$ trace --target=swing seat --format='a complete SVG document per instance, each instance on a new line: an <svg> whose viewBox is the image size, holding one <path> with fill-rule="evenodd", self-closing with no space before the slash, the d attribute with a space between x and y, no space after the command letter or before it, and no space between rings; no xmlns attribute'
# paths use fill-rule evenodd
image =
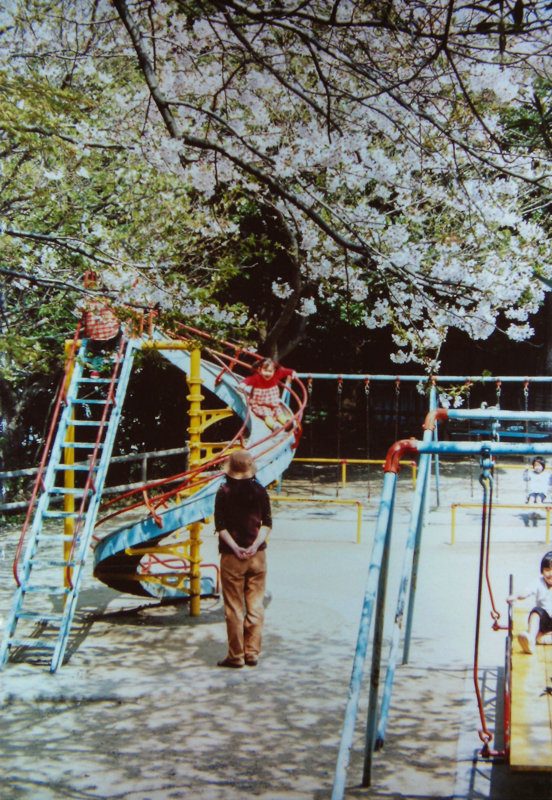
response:
<svg viewBox="0 0 552 800"><path fill-rule="evenodd" d="M514 616L512 650L510 766L512 770L545 770L552 771L552 645L537 645L532 655L525 654L518 643L517 636L520 632L527 629L528 608L514 608Z"/></svg>

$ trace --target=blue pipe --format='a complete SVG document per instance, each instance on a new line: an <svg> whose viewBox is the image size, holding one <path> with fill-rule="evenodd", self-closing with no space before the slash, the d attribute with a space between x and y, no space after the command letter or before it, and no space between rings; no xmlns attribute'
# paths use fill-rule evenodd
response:
<svg viewBox="0 0 552 800"><path fill-rule="evenodd" d="M447 414L449 419L466 419L497 420L548 421L552 421L552 412L537 411L533 412L515 411L511 411L500 409L464 409L448 409Z"/></svg>
<svg viewBox="0 0 552 800"><path fill-rule="evenodd" d="M297 374L299 378L327 379L364 380L367 376L371 380L395 381L398 376L401 381L418 381L427 382L429 375L393 375L361 373L363 374L315 373L302 372ZM439 384L455 382L465 383L468 379L472 382L491 382L496 383L498 377L466 376L436 376L438 380ZM509 377L500 377L501 382L525 382L528 378L531 383L548 383L552 382L552 377L539 376L533 377L507 376Z"/></svg>
<svg viewBox="0 0 552 800"><path fill-rule="evenodd" d="M430 455L423 455L420 460L419 473L414 496L412 512L404 558L403 566L389 657L375 745L376 751L382 748L384 743L397 660L404 614L406 597L412 570L414 550L420 527L423 512L425 491L428 480ZM427 432L431 437L431 432Z"/></svg>
<svg viewBox="0 0 552 800"><path fill-rule="evenodd" d="M427 519L429 515L429 511L431 464L431 457L430 455L426 483L422 505L421 517L419 523L414 549L412 572L410 584L410 591L408 603L408 609L403 654L403 664L408 663L413 621L417 583L418 570L421 547L421 540L424 523L424 518ZM437 393L434 385L430 392L429 405L430 411L437 409ZM431 437L430 432L424 431L424 441L430 441Z"/></svg>
<svg viewBox="0 0 552 800"><path fill-rule="evenodd" d="M371 621L385 545L390 527L391 514L394 502L395 489L397 476L390 472L385 474L377 523L360 624L349 690L341 739L337 761L331 800L342 800L345 788L346 772L349 762L353 738L363 672L367 649Z"/></svg>
<svg viewBox="0 0 552 800"><path fill-rule="evenodd" d="M381 667L381 656L383 648L383 641L384 623L387 582L393 520L393 507L388 520L387 533L384 546L384 553L379 576L374 630L372 648L372 664L370 678L370 689L366 731L362 785L364 787L370 786L371 780L372 764L377 723L377 717L380 671Z"/></svg>
<svg viewBox="0 0 552 800"><path fill-rule="evenodd" d="M552 442L537 444L522 443L518 444L502 442L485 441L477 442L428 442L420 441L417 445L418 452L421 454L425 453L438 454L462 454L479 455L483 449L487 449L491 454L504 455L548 455L552 454Z"/></svg>

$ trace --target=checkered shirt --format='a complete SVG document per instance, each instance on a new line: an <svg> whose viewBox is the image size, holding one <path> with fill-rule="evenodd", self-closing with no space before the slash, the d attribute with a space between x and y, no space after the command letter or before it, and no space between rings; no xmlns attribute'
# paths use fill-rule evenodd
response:
<svg viewBox="0 0 552 800"><path fill-rule="evenodd" d="M278 413L280 405L279 386L274 386L266 389L254 387L252 393L250 404L252 412L262 418L273 416Z"/></svg>
<svg viewBox="0 0 552 800"><path fill-rule="evenodd" d="M81 307L83 311L84 325L84 337L96 341L106 341L116 336L120 328L120 322L111 309L99 300L91 300Z"/></svg>

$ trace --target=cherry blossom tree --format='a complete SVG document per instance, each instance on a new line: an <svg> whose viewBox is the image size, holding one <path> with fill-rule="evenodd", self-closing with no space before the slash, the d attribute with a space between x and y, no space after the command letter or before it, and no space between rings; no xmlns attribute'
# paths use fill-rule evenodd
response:
<svg viewBox="0 0 552 800"><path fill-rule="evenodd" d="M354 320L368 327L392 325L399 363L414 358L435 368L436 355L450 325L466 330L473 338L487 338L503 313L509 337L519 341L532 335L527 319L543 302L544 290L537 274L550 278L550 248L545 229L532 212L531 198L536 190L546 195L551 187L548 153L516 146L505 134L507 115L532 96L535 79L546 74L550 32L546 2L482 3L387 0L370 4L339 0L256 2L145 2L73 0L54 5L13 3L3 11L1 45L14 76L59 90L73 87L89 96L95 111L58 121L64 135L108 147L179 186L188 200L189 230L199 231L203 244L212 255L196 283L207 299L220 262L227 268L221 243L233 252L241 206L252 205L280 228L278 246L286 251L286 272L271 282L279 313L261 332L267 351L277 353L300 338L308 320L327 303L354 310ZM125 255L107 279L123 291L131 260ZM170 297L170 272L155 274L156 287ZM162 258L150 249L145 260L157 268ZM193 253L185 264L193 272Z"/></svg>

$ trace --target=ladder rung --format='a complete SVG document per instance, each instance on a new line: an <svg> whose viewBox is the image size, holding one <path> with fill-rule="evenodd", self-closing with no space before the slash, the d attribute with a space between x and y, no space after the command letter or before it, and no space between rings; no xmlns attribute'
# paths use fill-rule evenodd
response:
<svg viewBox="0 0 552 800"><path fill-rule="evenodd" d="M80 516L78 512L52 511L46 511L42 513L44 518L62 519L63 518L76 519ZM82 518L84 519L87 513L83 513Z"/></svg>
<svg viewBox="0 0 552 800"><path fill-rule="evenodd" d="M70 420L67 427L74 426L98 426L101 424L100 421L88 420Z"/></svg>
<svg viewBox="0 0 552 800"><path fill-rule="evenodd" d="M107 384L111 383L111 379L106 379L98 378L100 379L86 378L82 378L78 380L78 383L99 384ZM118 379L116 379L115 382L118 382Z"/></svg>
<svg viewBox="0 0 552 800"><path fill-rule="evenodd" d="M74 405L76 403L89 404L98 404L105 405L108 399L87 399L75 398L71 401ZM110 398L109 402L111 403L114 401Z"/></svg>
<svg viewBox="0 0 552 800"><path fill-rule="evenodd" d="M60 560L49 560L37 558L33 558L29 561L34 567L39 565L44 566L49 566L62 567L66 568L69 567L73 568L77 566L76 562L70 562L69 565L66 561Z"/></svg>
<svg viewBox="0 0 552 800"><path fill-rule="evenodd" d="M75 465L61 464L56 467L56 472L57 470L64 471L83 471L90 472L90 465ZM98 471L98 465L94 465L94 471Z"/></svg>
<svg viewBox="0 0 552 800"><path fill-rule="evenodd" d="M64 442L62 445L63 448L89 449L103 448L103 443L98 444L89 442Z"/></svg>
<svg viewBox="0 0 552 800"><path fill-rule="evenodd" d="M74 537L70 534L59 533L61 534L40 534L36 537L36 541L59 541L57 542L66 541L72 541Z"/></svg>
<svg viewBox="0 0 552 800"><path fill-rule="evenodd" d="M39 648L42 647L51 649L55 649L57 642L49 641L42 639L19 639L13 638L8 641L8 646L13 647L35 647Z"/></svg>
<svg viewBox="0 0 552 800"><path fill-rule="evenodd" d="M67 594L71 591L68 587L64 587L54 586L56 587L39 585L28 586L22 585L22 590L26 593L42 593L62 595Z"/></svg>
<svg viewBox="0 0 552 800"><path fill-rule="evenodd" d="M18 619L23 619L40 622L41 621L48 622L55 621L60 622L62 618L62 614L48 614L37 612L20 612L13 615Z"/></svg>
<svg viewBox="0 0 552 800"><path fill-rule="evenodd" d="M52 487L49 493L59 495L72 495L76 497L82 497L84 493L82 489L69 488L57 487ZM93 490L89 488L88 492L92 494Z"/></svg>

